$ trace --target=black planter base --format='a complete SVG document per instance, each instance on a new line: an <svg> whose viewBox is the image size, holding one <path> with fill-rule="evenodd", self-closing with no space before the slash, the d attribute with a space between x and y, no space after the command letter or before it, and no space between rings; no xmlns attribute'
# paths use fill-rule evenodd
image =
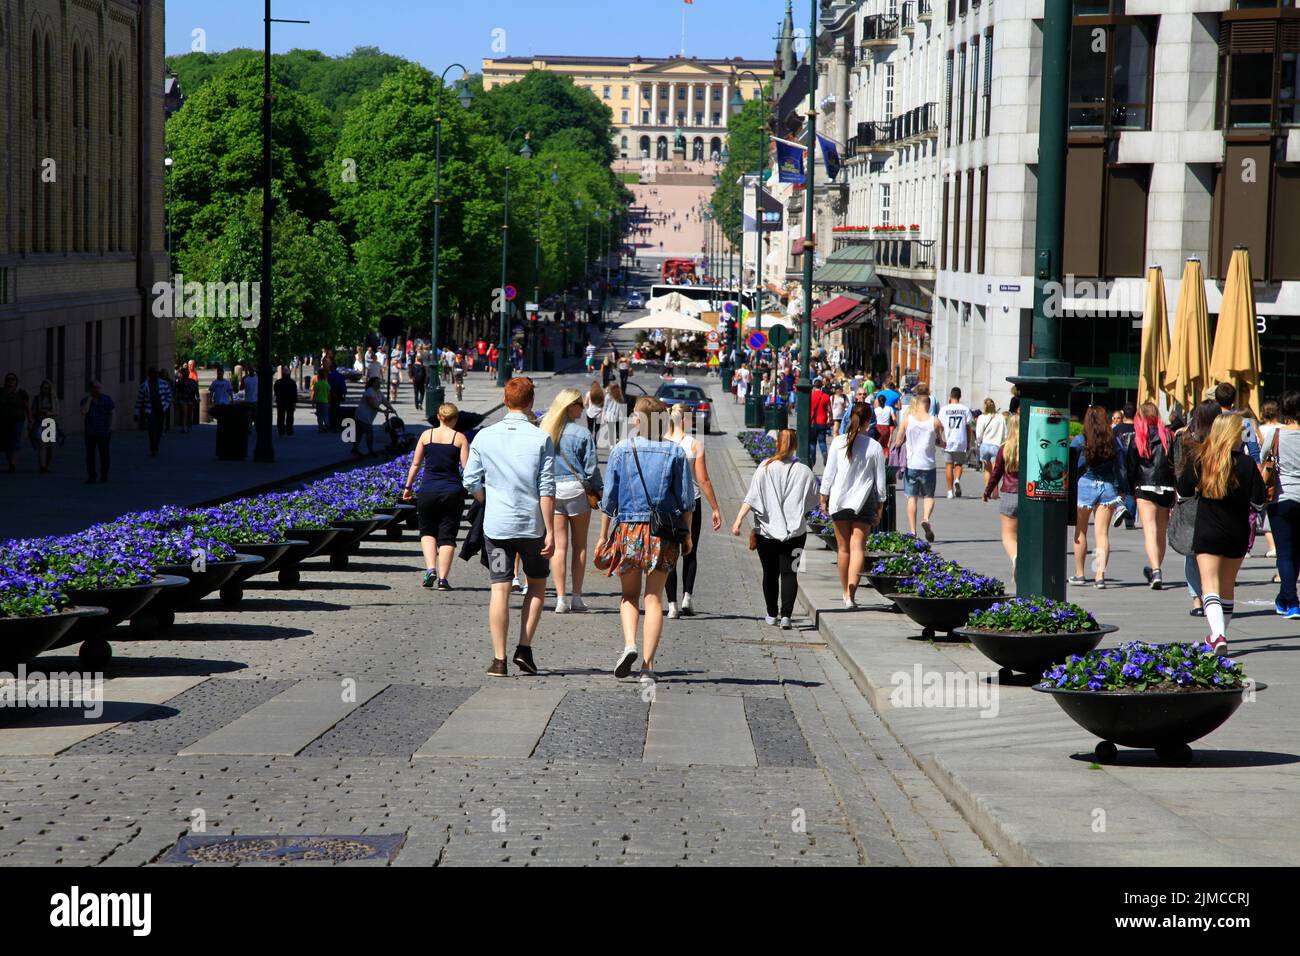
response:
<svg viewBox="0 0 1300 956"><path fill-rule="evenodd" d="M1028 674L1040 675L1054 665L1064 663L1071 655L1083 655L1095 649L1106 635L1119 629L1114 625L1104 625L1094 631L1050 634L1014 634L978 631L965 628L957 630L958 634L969 639L984 655L1005 669Z"/></svg>
<svg viewBox="0 0 1300 956"><path fill-rule="evenodd" d="M911 594L892 593L885 596L891 600L922 629L922 638L934 639L939 632L951 635L965 624L971 613L977 610L984 610L1006 599L1004 595L966 598L924 598Z"/></svg>
<svg viewBox="0 0 1300 956"><path fill-rule="evenodd" d="M101 617L108 613L104 607L73 606L53 614L34 617L0 618L0 670L12 672L18 665L30 661L51 647L78 621L86 618Z"/></svg>

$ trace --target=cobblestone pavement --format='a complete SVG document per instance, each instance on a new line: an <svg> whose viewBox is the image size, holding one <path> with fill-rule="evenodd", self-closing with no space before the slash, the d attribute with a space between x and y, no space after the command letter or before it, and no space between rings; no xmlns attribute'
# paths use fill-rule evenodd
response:
<svg viewBox="0 0 1300 956"><path fill-rule="evenodd" d="M309 561L297 589L254 578L238 611L209 601L157 641L115 641L115 676L207 675L207 679L128 722L110 725L52 756L0 757L0 865L64 863L138 865L157 861L200 820L205 834L403 834L395 864L995 864L996 859L891 736L810 623L786 632L762 625L757 562L740 539L707 531L701 546L696 616L666 622L654 700L609 674L620 643L615 583L589 570L586 614L554 615L549 600L535 647L541 674L488 682L487 575L477 561L455 563L452 593L420 588L421 560L412 534L401 541L371 538L346 571ZM337 682L368 688L342 718L306 734L288 757L233 753L177 755L237 720L245 727L276 720L278 699ZM717 735L739 734L746 757L723 766L690 758L692 745L708 754L714 727L686 725L685 759L674 763L647 761L646 740L718 704ZM492 756L495 737L466 746L454 714L502 696L507 704L487 713L486 730L524 734L527 756ZM710 436L705 443L728 523L744 493L730 455L733 436ZM32 711L0 714L0 742L20 740L25 728L69 716ZM40 660L45 671L72 667L76 661L57 652ZM542 387L543 402L563 384L586 384L581 376L560 377ZM453 736L461 749L417 751Z"/></svg>

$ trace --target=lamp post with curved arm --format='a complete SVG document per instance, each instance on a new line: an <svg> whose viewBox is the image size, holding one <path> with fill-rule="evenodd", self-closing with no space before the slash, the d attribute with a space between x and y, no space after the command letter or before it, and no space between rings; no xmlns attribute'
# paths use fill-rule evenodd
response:
<svg viewBox="0 0 1300 956"><path fill-rule="evenodd" d="M507 265L509 230L509 198L510 164L509 150L512 139L523 126L515 126L506 137L507 157L505 169L505 182L502 235L501 282L495 298L500 307L497 377L497 385L502 388L510 378L511 362L510 344L508 340L509 330L509 304L504 296L507 285ZM524 144L519 154L526 159L531 158L532 152L529 142L530 134L525 131Z"/></svg>
<svg viewBox="0 0 1300 956"><path fill-rule="evenodd" d="M765 118L760 125L760 152L755 183L755 290L754 313L755 328L761 328L762 298L762 240L763 218L761 205L763 174L765 170L768 146L767 139L767 126ZM762 81L753 71L745 70L735 74L737 85L731 104L732 109L738 112L743 110L745 104L739 81L748 75L762 90ZM743 280L744 260L743 237L743 207L742 210L740 262L741 260L739 297L743 308Z"/></svg>
<svg viewBox="0 0 1300 956"><path fill-rule="evenodd" d="M435 173L434 228L432 259L432 293L430 339L430 353L433 359L432 380L427 383L425 406L427 419L433 424L437 423L437 410L444 400L445 394L439 372L438 319L439 279L440 219L442 202L440 192L441 158L442 95L446 82L446 75L451 69L459 68L462 72L462 78L459 83L460 92L458 98L462 107L468 108L472 100L468 84L469 73L463 65L455 62L443 71L436 94L435 105Z"/></svg>

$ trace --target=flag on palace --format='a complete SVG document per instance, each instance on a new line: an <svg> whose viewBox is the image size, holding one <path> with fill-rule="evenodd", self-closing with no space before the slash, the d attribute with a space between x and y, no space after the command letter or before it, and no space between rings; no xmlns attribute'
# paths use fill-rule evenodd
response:
<svg viewBox="0 0 1300 956"><path fill-rule="evenodd" d="M817 137L823 156L829 180L834 181L837 177L842 167L836 144L826 137L819 133Z"/></svg>
<svg viewBox="0 0 1300 956"><path fill-rule="evenodd" d="M776 138L775 142L779 175L779 181L783 183L793 183L801 185L805 183L804 160L804 146Z"/></svg>

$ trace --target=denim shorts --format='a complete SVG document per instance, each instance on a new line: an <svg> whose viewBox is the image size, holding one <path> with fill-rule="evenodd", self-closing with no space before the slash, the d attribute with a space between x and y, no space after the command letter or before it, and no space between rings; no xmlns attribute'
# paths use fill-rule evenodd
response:
<svg viewBox="0 0 1300 956"><path fill-rule="evenodd" d="M1123 497L1116 485L1112 482L1098 479L1086 474L1079 476L1077 492L1077 507L1082 508L1094 508L1100 506L1112 506L1121 502Z"/></svg>
<svg viewBox="0 0 1300 956"><path fill-rule="evenodd" d="M904 472L903 487L904 494L910 497L932 498L935 494L937 469L920 470L908 468Z"/></svg>

